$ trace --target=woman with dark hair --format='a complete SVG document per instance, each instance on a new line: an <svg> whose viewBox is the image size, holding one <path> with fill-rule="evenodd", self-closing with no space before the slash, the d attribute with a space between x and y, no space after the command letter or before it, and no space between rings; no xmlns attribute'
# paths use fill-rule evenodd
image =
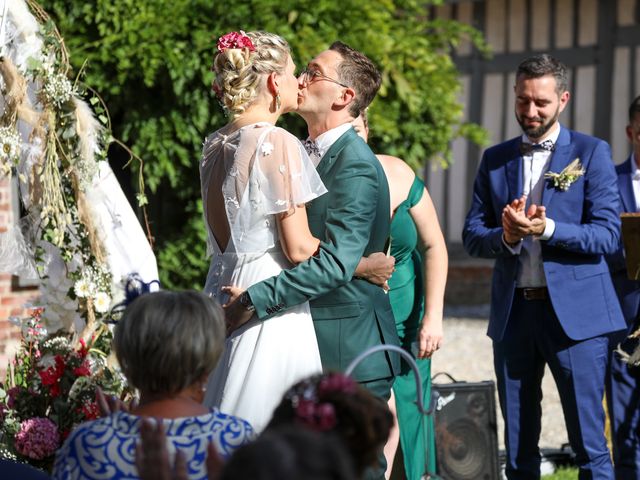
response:
<svg viewBox="0 0 640 480"><path fill-rule="evenodd" d="M267 429L279 428L285 425L299 425L320 432L329 436L335 436L341 440L352 458L358 478L362 478L367 469L378 465L379 459L393 424L393 418L387 404L347 376L336 372L311 377L296 384L286 392L282 401L276 408Z"/></svg>
<svg viewBox="0 0 640 480"><path fill-rule="evenodd" d="M272 480L293 479L316 480L357 480L352 461L341 440L337 435L324 435L301 426L289 425L266 430L256 441L239 448L224 466L219 480Z"/></svg>

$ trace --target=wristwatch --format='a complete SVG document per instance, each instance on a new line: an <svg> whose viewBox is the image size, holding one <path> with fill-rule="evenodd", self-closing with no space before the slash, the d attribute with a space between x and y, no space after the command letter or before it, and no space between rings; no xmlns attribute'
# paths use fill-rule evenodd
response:
<svg viewBox="0 0 640 480"><path fill-rule="evenodd" d="M240 296L238 300L240 304L244 307L246 311L250 312L254 312L255 311L255 307L247 291L244 291Z"/></svg>

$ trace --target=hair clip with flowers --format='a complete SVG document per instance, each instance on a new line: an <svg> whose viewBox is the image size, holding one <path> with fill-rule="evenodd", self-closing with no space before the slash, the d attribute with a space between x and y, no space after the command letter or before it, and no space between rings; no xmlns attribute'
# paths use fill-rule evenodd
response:
<svg viewBox="0 0 640 480"><path fill-rule="evenodd" d="M217 44L217 48L219 52L223 52L227 49L242 49L247 48L251 52L255 51L255 47L250 39L244 31L240 30L240 32L230 32L226 34L219 38Z"/></svg>
<svg viewBox="0 0 640 480"><path fill-rule="evenodd" d="M341 392L349 395L356 392L356 383L352 378L341 373L330 373L325 375L315 376L295 386L286 396L290 401L297 421L316 431L329 431L337 425L337 418L334 405L325 397L330 393Z"/></svg>

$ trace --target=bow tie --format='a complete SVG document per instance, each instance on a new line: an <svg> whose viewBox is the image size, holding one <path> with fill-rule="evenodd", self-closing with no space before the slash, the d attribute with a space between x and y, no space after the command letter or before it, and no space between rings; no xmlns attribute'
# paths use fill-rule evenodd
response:
<svg viewBox="0 0 640 480"><path fill-rule="evenodd" d="M314 154L317 158L321 157L319 149L317 144L315 141L308 138L304 142L304 147L310 157L314 156Z"/></svg>
<svg viewBox="0 0 640 480"><path fill-rule="evenodd" d="M521 154L527 154L531 153L535 151L543 151L543 150L551 152L555 151L555 144L550 140L546 140L538 144L534 144L522 142L520 145L520 150Z"/></svg>

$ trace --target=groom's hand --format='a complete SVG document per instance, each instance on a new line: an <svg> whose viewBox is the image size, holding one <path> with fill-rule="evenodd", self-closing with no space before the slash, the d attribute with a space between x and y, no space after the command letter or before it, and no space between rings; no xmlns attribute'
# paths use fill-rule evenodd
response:
<svg viewBox="0 0 640 480"><path fill-rule="evenodd" d="M376 252L366 257L362 258L356 270L355 274L359 277L363 278L371 283L382 287L388 289L387 283L395 269L395 258L392 256L388 256L382 252Z"/></svg>
<svg viewBox="0 0 640 480"><path fill-rule="evenodd" d="M235 330L249 321L254 314L254 310L248 310L240 301L240 295L245 292L237 287L226 286L221 289L229 294L229 300L223 306L225 313L226 332L228 336Z"/></svg>

